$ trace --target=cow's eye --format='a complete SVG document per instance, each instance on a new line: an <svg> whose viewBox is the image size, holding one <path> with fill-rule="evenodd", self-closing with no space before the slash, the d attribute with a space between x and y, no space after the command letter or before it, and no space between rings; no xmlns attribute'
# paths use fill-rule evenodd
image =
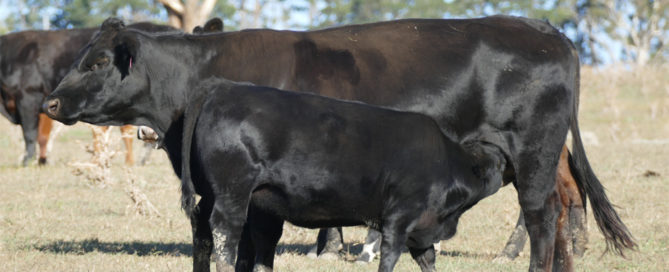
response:
<svg viewBox="0 0 669 272"><path fill-rule="evenodd" d="M92 71L98 70L97 69L102 67L109 63L109 58L107 57L101 57L96 60L95 64L93 64L90 68L91 72Z"/></svg>

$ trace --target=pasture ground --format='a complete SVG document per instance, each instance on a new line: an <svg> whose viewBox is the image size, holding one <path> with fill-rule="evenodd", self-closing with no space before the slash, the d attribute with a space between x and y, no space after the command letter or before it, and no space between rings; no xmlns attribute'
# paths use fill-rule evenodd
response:
<svg viewBox="0 0 669 272"><path fill-rule="evenodd" d="M56 140L48 166L17 167L23 148L19 126L12 126L6 119L0 117L0 271L186 271L191 269L191 238L189 222L179 208L179 184L164 153L159 150L154 151L149 165L132 167L131 171L138 177L137 185L160 212L161 216L136 216L126 191L127 181L120 154L115 157L112 166L112 182L104 187L92 184L81 176L74 176L70 162L87 160L90 156L82 147L91 140L90 128L80 124L66 128ZM586 150L592 165L607 190L621 217L635 236L639 246L638 251L628 252L626 259L610 254L603 255L605 244L592 216L588 214L589 238L588 249L584 257L575 261L577 271L669 271L669 141L669 67L650 67L637 72L615 69L600 71L584 68L582 74L580 122L581 131L586 133ZM518 207L515 190L508 185L463 215L455 238L442 243L441 251L437 258L437 271L524 271L529 263L529 244L516 261L500 264L492 262L495 255L503 246L515 223ZM307 248L315 241L316 231L286 225L275 262L276 271L375 271L379 260L369 265L359 265L352 262L360 251L366 230L358 227L344 229L346 247L343 260L313 260L306 257ZM403 254L397 266L397 271L418 271L418 267L407 254ZM142 145L135 142L136 158ZM114 147L122 147L118 139Z"/></svg>

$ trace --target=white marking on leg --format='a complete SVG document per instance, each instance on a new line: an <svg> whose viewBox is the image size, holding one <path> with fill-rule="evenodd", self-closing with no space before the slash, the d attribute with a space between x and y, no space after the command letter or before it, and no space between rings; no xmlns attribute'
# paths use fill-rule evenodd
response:
<svg viewBox="0 0 669 272"><path fill-rule="evenodd" d="M376 255L376 254L373 249L374 249L375 245L380 242L380 239L377 239L377 240L370 244L365 244L363 248L363 252L368 253L370 257L370 261L374 259Z"/></svg>
<svg viewBox="0 0 669 272"><path fill-rule="evenodd" d="M226 262L226 258L228 254L225 251L225 244L227 241L227 236L216 229L212 229L212 234L214 245L213 250L214 248L214 252L216 255L216 262Z"/></svg>
<svg viewBox="0 0 669 272"><path fill-rule="evenodd" d="M374 249L381 239L378 239L373 242L368 244L365 244L361 253L360 256L356 262L361 264L366 263L372 262L376 256L377 255L374 251ZM368 258L363 258L366 257Z"/></svg>

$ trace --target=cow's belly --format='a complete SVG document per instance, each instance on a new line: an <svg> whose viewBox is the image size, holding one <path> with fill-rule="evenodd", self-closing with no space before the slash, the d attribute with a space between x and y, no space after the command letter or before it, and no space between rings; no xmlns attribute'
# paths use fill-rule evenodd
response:
<svg viewBox="0 0 669 272"><path fill-rule="evenodd" d="M381 213L378 208L380 205L372 198L356 198L351 195L343 195L335 189L328 192L317 192L311 189L301 190L292 190L289 192L278 187L269 185L264 185L254 191L252 195L251 204L265 212L274 215L295 225L303 227L316 228L343 226L368 225L373 224L378 221L378 217ZM327 194L326 198L322 193Z"/></svg>

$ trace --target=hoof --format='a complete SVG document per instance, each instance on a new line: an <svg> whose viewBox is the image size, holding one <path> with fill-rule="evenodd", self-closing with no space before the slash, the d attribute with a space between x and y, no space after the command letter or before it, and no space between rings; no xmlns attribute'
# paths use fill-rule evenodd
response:
<svg viewBox="0 0 669 272"><path fill-rule="evenodd" d="M359 264L367 264L373 261L373 257L371 256L366 252L364 252L356 259L356 263Z"/></svg>
<svg viewBox="0 0 669 272"><path fill-rule="evenodd" d="M317 250L317 246L315 246L311 248L307 254L307 257L311 259L316 259L318 257Z"/></svg>
<svg viewBox="0 0 669 272"><path fill-rule="evenodd" d="M498 256L494 258L492 262L498 264L503 264L508 263L512 261L513 261L513 259L508 257L509 256Z"/></svg>
<svg viewBox="0 0 669 272"><path fill-rule="evenodd" d="M272 272L273 270L273 269L266 266L260 264L256 264L253 269L253 272Z"/></svg>
<svg viewBox="0 0 669 272"><path fill-rule="evenodd" d="M43 166L47 164L47 159L45 158L39 158L38 163L38 165Z"/></svg>
<svg viewBox="0 0 669 272"><path fill-rule="evenodd" d="M340 257L338 253L328 252L324 252L319 255L318 258L324 260L338 260Z"/></svg>

